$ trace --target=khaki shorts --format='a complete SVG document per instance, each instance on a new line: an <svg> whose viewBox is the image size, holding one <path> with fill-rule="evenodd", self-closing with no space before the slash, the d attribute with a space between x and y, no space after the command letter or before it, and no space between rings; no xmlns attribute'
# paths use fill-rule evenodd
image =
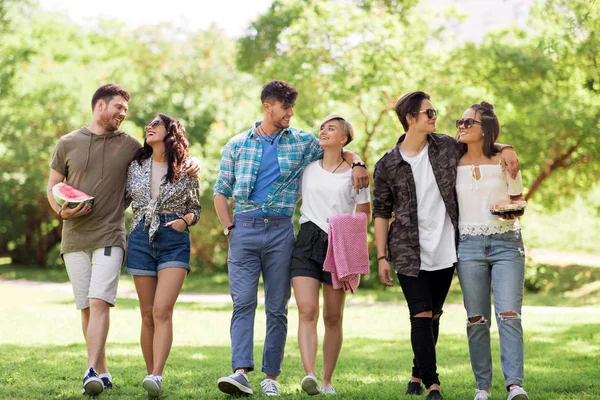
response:
<svg viewBox="0 0 600 400"><path fill-rule="evenodd" d="M122 248L115 246L110 247L62 254L69 278L72 285L77 310L81 310L89 307L89 298L105 300L110 306L115 306L119 278L123 260L124 252Z"/></svg>

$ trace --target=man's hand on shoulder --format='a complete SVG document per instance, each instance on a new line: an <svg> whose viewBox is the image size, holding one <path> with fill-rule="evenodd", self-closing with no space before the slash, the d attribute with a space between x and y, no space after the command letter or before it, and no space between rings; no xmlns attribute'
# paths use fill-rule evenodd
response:
<svg viewBox="0 0 600 400"><path fill-rule="evenodd" d="M183 168L186 174L194 178L198 178L199 177L200 167L200 162L198 158L194 157L185 161Z"/></svg>
<svg viewBox="0 0 600 400"><path fill-rule="evenodd" d="M520 169L520 163L515 151L513 147L507 146L501 149L501 156L502 162L501 160L502 169L504 170L508 169L510 176L515 179Z"/></svg>

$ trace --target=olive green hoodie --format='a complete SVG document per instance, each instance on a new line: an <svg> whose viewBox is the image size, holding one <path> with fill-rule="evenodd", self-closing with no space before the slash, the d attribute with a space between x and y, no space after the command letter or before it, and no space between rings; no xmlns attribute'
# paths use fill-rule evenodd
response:
<svg viewBox="0 0 600 400"><path fill-rule="evenodd" d="M138 140L119 130L109 134L97 135L84 126L79 129L61 137L56 145L50 167L60 173L66 176L66 183L86 193L95 198L92 212L83 216L64 221L62 235L61 254L85 250L89 250L111 246L119 246L125 250L124 197L127 169L136 152L141 146Z"/></svg>

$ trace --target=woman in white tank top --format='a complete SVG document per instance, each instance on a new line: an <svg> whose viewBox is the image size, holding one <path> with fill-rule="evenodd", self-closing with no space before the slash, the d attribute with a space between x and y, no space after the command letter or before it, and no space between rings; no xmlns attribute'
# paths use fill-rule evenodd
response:
<svg viewBox="0 0 600 400"><path fill-rule="evenodd" d="M475 400L485 400L491 396L492 378L492 361L490 341L491 311L491 293L494 292L494 309L499 332L501 361L505 384L508 393L507 400L527 400L528 396L522 385L524 372L523 337L521 318L524 278L524 250L517 215L522 214L524 206L522 181L520 171L514 180L500 167L500 157L494 145L500 133L500 126L491 104L484 102L471 106L456 123L458 140L468 145L468 152L460 159L457 173L456 190L459 208L458 274L463 293L464 302L467 313L467 330L471 363L478 387L475 392ZM503 213L502 217L493 214Z"/></svg>

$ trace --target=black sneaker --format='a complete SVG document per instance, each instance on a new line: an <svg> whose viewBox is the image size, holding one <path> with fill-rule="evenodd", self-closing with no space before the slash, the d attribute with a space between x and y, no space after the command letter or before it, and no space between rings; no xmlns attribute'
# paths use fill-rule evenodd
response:
<svg viewBox="0 0 600 400"><path fill-rule="evenodd" d="M102 393L104 389L104 385L103 381L99 378L97 373L93 368L89 368L83 380L82 390L82 394L93 396L98 395Z"/></svg>
<svg viewBox="0 0 600 400"><path fill-rule="evenodd" d="M409 381L407 387L406 394L409 395L421 395L423 392L424 388L420 382Z"/></svg>
<svg viewBox="0 0 600 400"><path fill-rule="evenodd" d="M426 398L426 400L443 400L443 398L439 390L431 390L428 394Z"/></svg>

